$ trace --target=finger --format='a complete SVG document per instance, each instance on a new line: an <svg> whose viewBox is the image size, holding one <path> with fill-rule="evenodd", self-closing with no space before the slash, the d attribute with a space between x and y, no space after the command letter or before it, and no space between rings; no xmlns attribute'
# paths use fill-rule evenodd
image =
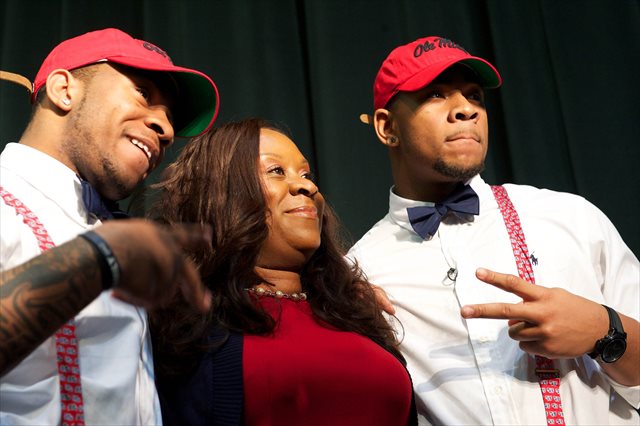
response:
<svg viewBox="0 0 640 426"><path fill-rule="evenodd" d="M168 228L170 232L180 246L185 249L191 249L193 250L211 248L212 233L212 229L210 225L187 223L181 223L179 224L175 224Z"/></svg>
<svg viewBox="0 0 640 426"><path fill-rule="evenodd" d="M522 342L535 341L540 340L540 335L535 324L527 323L529 322L519 321L509 327L508 332L509 336L514 340Z"/></svg>
<svg viewBox="0 0 640 426"><path fill-rule="evenodd" d="M541 297L543 292L543 288L530 283L521 278L514 275L500 273L483 268L478 268L476 271L476 276L479 280L516 295L526 300L531 300Z"/></svg>
<svg viewBox="0 0 640 426"><path fill-rule="evenodd" d="M376 295L376 301L379 307L385 312L390 315L395 315L395 309L393 305L389 299L388 296L384 290L378 286L373 286L375 297Z"/></svg>
<svg viewBox="0 0 640 426"><path fill-rule="evenodd" d="M147 309L151 309L152 305L143 299L132 296L126 292L123 292L122 290L114 288L111 295L112 297L121 301L132 305L141 307Z"/></svg>
<svg viewBox="0 0 640 426"><path fill-rule="evenodd" d="M204 313L211 307L211 292L203 284L195 266L191 261L185 259L182 265L179 277L180 289L185 299L198 310Z"/></svg>
<svg viewBox="0 0 640 426"><path fill-rule="evenodd" d="M550 355L543 350L538 341L522 341L518 343L521 350L532 355L546 356Z"/></svg>
<svg viewBox="0 0 640 426"><path fill-rule="evenodd" d="M530 311L527 306L521 303L514 304L506 303L487 303L489 304L466 305L461 308L461 314L463 318L468 319L475 318L498 319L502 319L533 322Z"/></svg>

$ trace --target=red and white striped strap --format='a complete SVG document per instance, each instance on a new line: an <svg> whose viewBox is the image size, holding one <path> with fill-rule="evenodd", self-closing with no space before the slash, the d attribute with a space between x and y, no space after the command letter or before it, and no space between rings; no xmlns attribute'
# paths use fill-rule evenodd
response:
<svg viewBox="0 0 640 426"><path fill-rule="evenodd" d="M61 414L61 426L84 426L84 415L82 391L80 376L80 369L78 357L78 346L73 322L69 321L55 333L58 373L60 384ZM32 231L37 240L41 250L45 251L55 246L47 231L34 213L19 200L0 185L0 195L6 204L14 208L18 214L23 217L23 221Z"/></svg>
<svg viewBox="0 0 640 426"><path fill-rule="evenodd" d="M502 214L509 235L514 256L517 265L519 277L535 285L535 279L525 238L518 215L504 187L500 186L490 186ZM560 384L559 371L554 368L553 361L540 356L536 356L536 370L544 402L547 424L552 425L564 425L564 417L559 390Z"/></svg>

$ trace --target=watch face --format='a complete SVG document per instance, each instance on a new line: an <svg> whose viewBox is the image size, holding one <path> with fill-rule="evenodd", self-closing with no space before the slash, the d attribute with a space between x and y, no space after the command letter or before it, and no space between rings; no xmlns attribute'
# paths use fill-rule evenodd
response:
<svg viewBox="0 0 640 426"><path fill-rule="evenodd" d="M623 338L614 338L608 342L604 347L602 351L601 357L604 362L609 363L617 361L624 353L626 349L626 340Z"/></svg>

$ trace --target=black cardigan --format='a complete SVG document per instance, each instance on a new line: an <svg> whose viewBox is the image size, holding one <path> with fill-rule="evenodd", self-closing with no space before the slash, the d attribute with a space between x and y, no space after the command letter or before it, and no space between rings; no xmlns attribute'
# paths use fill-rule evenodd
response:
<svg viewBox="0 0 640 426"><path fill-rule="evenodd" d="M198 366L190 377L178 379L164 377L156 373L156 383L160 399L164 426L183 425L195 426L199 425L232 426L243 426L243 382L242 367L243 335L215 330L209 336L209 342L225 342L214 350L203 354ZM408 426L417 425L417 415L415 403L415 395L412 390L412 403Z"/></svg>

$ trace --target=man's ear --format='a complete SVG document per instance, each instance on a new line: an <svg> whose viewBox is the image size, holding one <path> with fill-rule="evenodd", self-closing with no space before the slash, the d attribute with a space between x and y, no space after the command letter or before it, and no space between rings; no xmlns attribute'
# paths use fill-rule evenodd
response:
<svg viewBox="0 0 640 426"><path fill-rule="evenodd" d="M47 78L45 87L47 96L50 102L55 105L61 110L68 113L72 108L74 99L77 101L79 98L79 81L67 70L61 69L57 69L52 71Z"/></svg>
<svg viewBox="0 0 640 426"><path fill-rule="evenodd" d="M387 147L394 147L398 145L399 139L394 128L393 119L393 113L387 109L382 108L375 110L373 117L373 127L380 142Z"/></svg>

